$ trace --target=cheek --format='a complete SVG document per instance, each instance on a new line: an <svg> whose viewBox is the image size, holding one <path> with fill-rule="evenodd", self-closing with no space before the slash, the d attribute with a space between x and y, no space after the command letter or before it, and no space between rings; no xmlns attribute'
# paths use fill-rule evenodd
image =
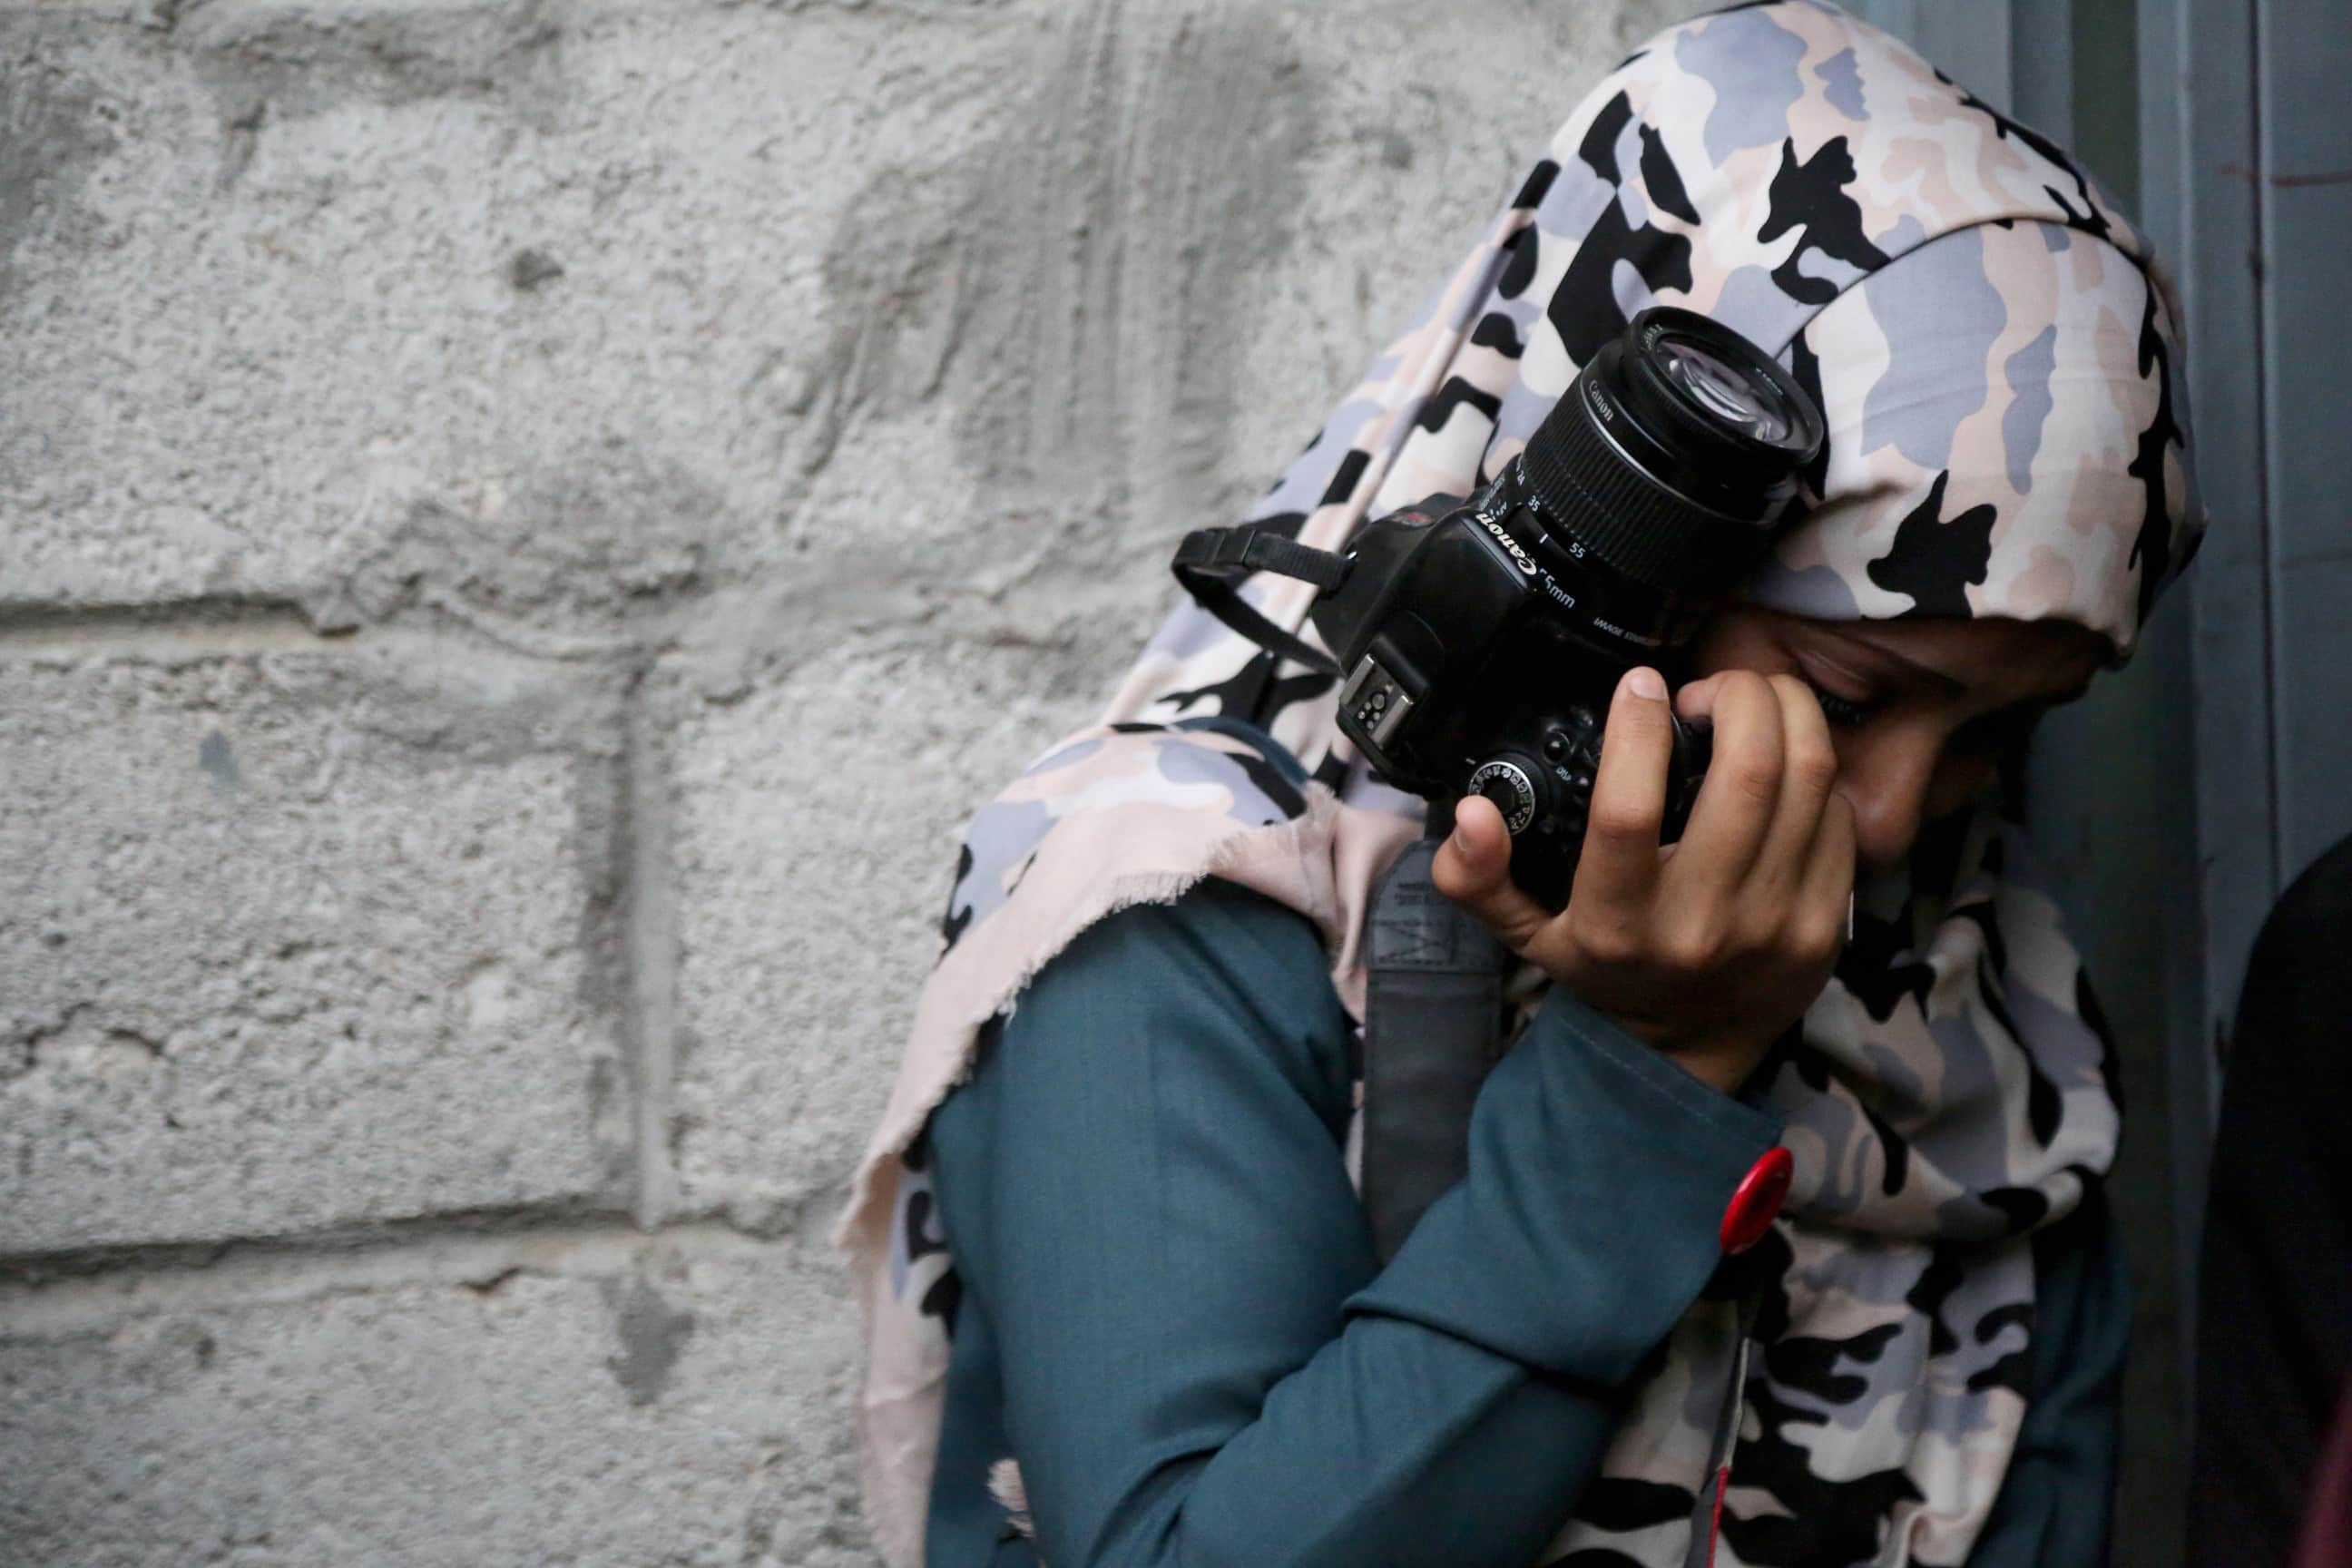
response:
<svg viewBox="0 0 2352 1568"><path fill-rule="evenodd" d="M1859 849L1865 860L1879 864L1896 863L1908 852L1921 824L1963 804L1975 786L1965 769L1944 754L1942 726L1916 720L1885 719L1837 733L1841 790L1854 807Z"/></svg>
<svg viewBox="0 0 2352 1568"><path fill-rule="evenodd" d="M1876 717L1858 727L1832 728L1840 763L1842 783L1861 788L1900 786L1917 790L1927 787L1943 764L1939 737L1923 726L1893 717Z"/></svg>

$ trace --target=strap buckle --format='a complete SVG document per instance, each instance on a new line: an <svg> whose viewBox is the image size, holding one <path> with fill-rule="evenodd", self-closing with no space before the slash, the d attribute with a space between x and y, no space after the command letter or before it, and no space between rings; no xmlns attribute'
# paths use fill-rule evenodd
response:
<svg viewBox="0 0 2352 1568"><path fill-rule="evenodd" d="M1275 623L1240 595L1240 584L1261 571L1309 583L1326 593L1344 583L1353 564L1351 557L1300 544L1278 531L1246 524L1235 527L1196 530L1185 535L1171 562L1171 570L1187 593L1224 625L1267 650L1324 674L1339 674L1337 659Z"/></svg>

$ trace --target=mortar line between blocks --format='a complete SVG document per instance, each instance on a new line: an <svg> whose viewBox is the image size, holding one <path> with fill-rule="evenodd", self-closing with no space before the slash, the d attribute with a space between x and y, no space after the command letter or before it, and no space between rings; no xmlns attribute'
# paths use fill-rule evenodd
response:
<svg viewBox="0 0 2352 1568"><path fill-rule="evenodd" d="M64 653L101 647L171 656L267 650L351 640L347 630L321 631L294 603L267 598L209 596L145 605L54 605L16 602L0 603L0 653Z"/></svg>
<svg viewBox="0 0 2352 1568"><path fill-rule="evenodd" d="M668 1136L675 1099L678 905L673 866L673 803L666 750L653 712L653 665L639 666L627 694L621 795L619 921L625 984L624 1045L631 1080L635 1176L633 1208L640 1226L652 1229L678 1209L680 1188Z"/></svg>
<svg viewBox="0 0 2352 1568"><path fill-rule="evenodd" d="M515 1227L476 1230L413 1226L362 1240L251 1243L169 1249L175 1257L147 1256L126 1267L47 1279L0 1279L0 1344L110 1331L127 1321L163 1314L225 1310L415 1288L461 1288L491 1296L515 1278L621 1279L638 1269L647 1255L730 1258L808 1245L802 1238L758 1238L719 1221L688 1221L647 1235L628 1214L583 1215Z"/></svg>
<svg viewBox="0 0 2352 1568"><path fill-rule="evenodd" d="M469 659L494 658L517 665L549 668L583 668L610 660L622 647L610 638L554 636L499 628L434 605L415 609L382 621L320 625L294 602L227 596L161 601L151 604L58 606L0 601L0 660L71 658L98 653L163 661L234 658L290 650L461 649Z"/></svg>

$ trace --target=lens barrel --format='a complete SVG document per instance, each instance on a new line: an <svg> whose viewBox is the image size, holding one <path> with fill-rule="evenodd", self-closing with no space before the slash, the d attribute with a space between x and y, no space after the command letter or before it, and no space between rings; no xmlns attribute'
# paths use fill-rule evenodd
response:
<svg viewBox="0 0 2352 1568"><path fill-rule="evenodd" d="M1605 564L1644 586L1673 595L1712 595L1727 591L1755 566L1823 438L1823 416L1790 374L1748 339L1696 312L1654 306L1597 353L1528 443L1520 459L1529 492L1556 538L1574 541Z"/></svg>

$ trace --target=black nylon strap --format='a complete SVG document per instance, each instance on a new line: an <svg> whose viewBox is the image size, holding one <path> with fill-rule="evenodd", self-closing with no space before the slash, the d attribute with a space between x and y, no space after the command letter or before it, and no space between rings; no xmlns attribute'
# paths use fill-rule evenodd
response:
<svg viewBox="0 0 2352 1568"><path fill-rule="evenodd" d="M1466 1173L1469 1121L1475 1098L1503 1044L1502 995L1508 952L1476 920L1435 889L1430 872L1438 840L1430 837L1409 847L1381 885L1369 916L1361 1193L1378 1259L1384 1265L1394 1257L1427 1207Z"/></svg>
<svg viewBox="0 0 2352 1568"><path fill-rule="evenodd" d="M1248 576L1261 571L1307 582L1325 591L1338 586L1347 576L1350 563L1339 554L1302 545L1281 533L1246 526L1198 530L1184 536L1171 564L1179 582L1193 598L1225 625L1266 649L1323 673L1337 674L1337 661L1276 624L1240 596L1237 585Z"/></svg>

